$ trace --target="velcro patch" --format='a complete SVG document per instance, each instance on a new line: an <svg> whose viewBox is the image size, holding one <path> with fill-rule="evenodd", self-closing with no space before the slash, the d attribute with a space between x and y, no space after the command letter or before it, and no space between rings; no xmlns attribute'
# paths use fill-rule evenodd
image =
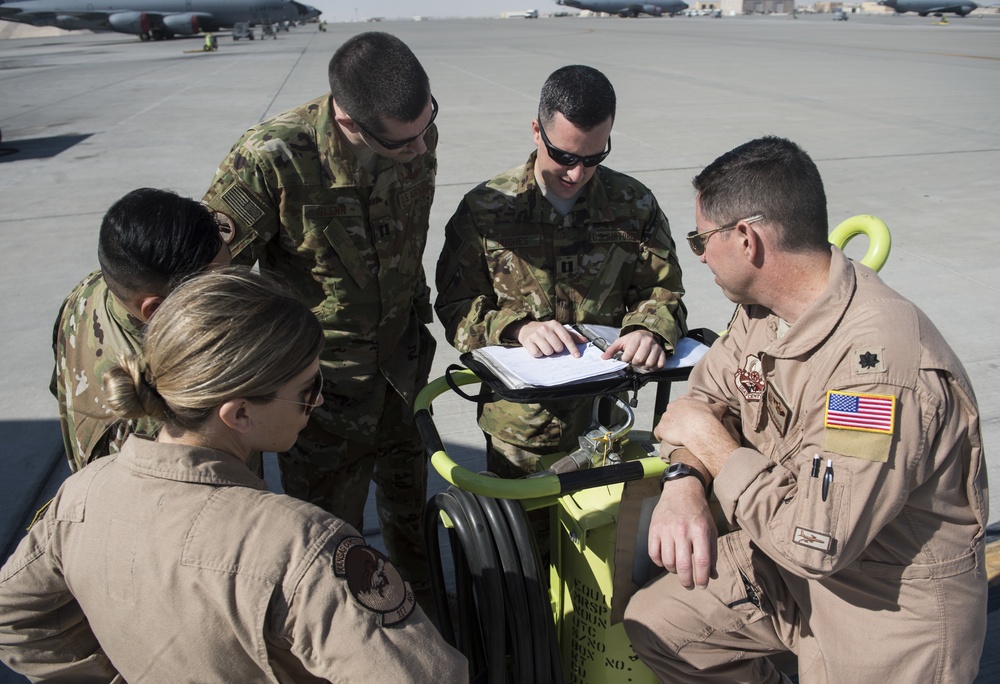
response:
<svg viewBox="0 0 1000 684"><path fill-rule="evenodd" d="M425 181L399 194L398 197L401 206L405 207L417 200L421 201L422 204L429 204L429 199L432 195L433 189L430 185L429 181Z"/></svg>
<svg viewBox="0 0 1000 684"><path fill-rule="evenodd" d="M893 435L876 432L854 430L832 429L828 428L824 431L824 435L822 447L824 451L835 453L845 456L863 459L874 462L886 462L892 445Z"/></svg>
<svg viewBox="0 0 1000 684"><path fill-rule="evenodd" d="M534 247L540 246L541 242L541 236L536 234L532 235L519 235L505 236L502 240L486 239L485 244L486 251L507 250L514 250L519 248Z"/></svg>
<svg viewBox="0 0 1000 684"><path fill-rule="evenodd" d="M859 374L884 373L886 370L884 356L884 348L878 347L876 348L870 348L856 349L852 351L854 373Z"/></svg>
<svg viewBox="0 0 1000 684"><path fill-rule="evenodd" d="M251 195L235 182L221 194L221 198L231 210L233 216L246 226L251 226L265 214L264 210Z"/></svg>
<svg viewBox="0 0 1000 684"><path fill-rule="evenodd" d="M346 199L335 204L323 205L303 205L303 218L308 219L321 219L347 217L361 217L365 214L360 203L356 200L348 200Z"/></svg>
<svg viewBox="0 0 1000 684"><path fill-rule="evenodd" d="M589 234L590 241L593 243L639 243L639 234L621 230L591 230Z"/></svg>
<svg viewBox="0 0 1000 684"><path fill-rule="evenodd" d="M794 531L793 542L799 545L825 552L829 552L832 545L833 538L829 535L802 527L797 526Z"/></svg>
<svg viewBox="0 0 1000 684"><path fill-rule="evenodd" d="M336 548L333 562L335 575L345 579L350 593L363 608L379 616L381 625L386 627L398 624L407 619L415 610L415 598L409 584L404 581L387 557L377 550L368 546L362 537L351 536L342 540Z"/></svg>
<svg viewBox="0 0 1000 684"><path fill-rule="evenodd" d="M830 390L827 394L827 399L824 417L824 424L827 428L866 431L893 435L896 397L892 395L862 394Z"/></svg>

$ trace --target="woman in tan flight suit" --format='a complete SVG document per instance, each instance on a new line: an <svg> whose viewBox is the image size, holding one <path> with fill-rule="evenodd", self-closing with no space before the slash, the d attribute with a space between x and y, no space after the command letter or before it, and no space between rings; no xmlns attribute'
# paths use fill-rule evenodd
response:
<svg viewBox="0 0 1000 684"><path fill-rule="evenodd" d="M324 335L311 311L271 282L246 271L231 269L197 276L171 293L147 326L142 359L127 357L106 378L110 408L123 417L152 416L165 422L156 440L131 435L118 455L99 460L70 477L0 572L0 659L33 680L87 682L258 682L380 681L385 682L468 681L465 658L446 645L414 601L412 591L385 556L366 545L357 531L314 505L271 492L244 464L251 452L288 450L322 398L319 357Z"/></svg>

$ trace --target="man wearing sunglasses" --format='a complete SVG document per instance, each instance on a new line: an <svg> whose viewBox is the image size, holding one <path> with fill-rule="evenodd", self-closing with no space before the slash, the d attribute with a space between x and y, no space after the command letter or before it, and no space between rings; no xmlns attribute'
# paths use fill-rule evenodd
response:
<svg viewBox="0 0 1000 684"><path fill-rule="evenodd" d="M233 262L260 263L261 270L279 273L316 313L326 333L327 345L321 358L323 403L311 411L310 420L291 452L278 455L284 493L316 504L361 530L370 481L375 479L380 524L388 553L425 607L429 575L420 524L426 492L426 458L409 409L417 391L426 383L435 344L426 326L433 318L422 260L435 184L438 104L431 93L428 76L413 52L398 38L379 31L352 36L336 52L329 63L329 93L252 127L235 145L206 193L205 202L234 218Z"/></svg>
<svg viewBox="0 0 1000 684"><path fill-rule="evenodd" d="M795 653L802 682L973 682L986 632L987 583L983 539L988 510L986 474L976 401L967 373L940 333L921 311L881 281L878 275L828 243L827 200L818 168L803 150L788 140L765 136L720 156L696 177L696 229L688 236L693 250L712 271L721 289L738 307L728 331L691 372L687 395L670 404L655 432L670 463L648 529L648 558L668 570L630 598L624 624L637 653L664 682L789 682L767 656ZM719 536L707 502L710 487L733 530Z"/></svg>
<svg viewBox="0 0 1000 684"><path fill-rule="evenodd" d="M553 72L542 86L537 118L530 123L536 149L525 163L485 182L467 194L446 227L446 243L437 266L437 312L444 325L448 341L463 352L489 345L520 345L537 357L568 351L578 357L577 343L584 340L564 328L564 324L587 323L621 327L621 336L604 353L605 359L617 355L637 368L659 369L686 328L681 273L668 223L650 190L635 180L601 165L610 153L616 102L614 88L601 71L575 64ZM539 456L574 448L591 421L591 400L568 400L537 405L491 402L482 406L479 425L487 435L489 469L504 477L516 478L535 471Z"/></svg>
<svg viewBox="0 0 1000 684"><path fill-rule="evenodd" d="M109 208L101 223L98 244L98 258L101 268L83 279L62 303L53 332L54 369L49 391L58 399L64 446L73 473L97 458L118 452L127 435L134 433L155 436L161 424L151 419L122 420L105 408L104 374L116 364L122 352L139 352L144 324L181 279L208 268L227 265L231 261L227 245L231 234L213 213L197 201L163 190L142 187L126 194ZM249 466L256 471L260 465L259 454Z"/></svg>

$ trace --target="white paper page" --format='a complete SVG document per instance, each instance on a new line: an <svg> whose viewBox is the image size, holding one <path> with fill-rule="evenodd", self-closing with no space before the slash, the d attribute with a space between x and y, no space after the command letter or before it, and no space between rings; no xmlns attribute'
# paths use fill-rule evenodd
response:
<svg viewBox="0 0 1000 684"><path fill-rule="evenodd" d="M577 346L581 353L581 358L575 358L567 351L552 356L536 358L532 356L522 347L490 347L479 350L490 355L511 374L527 385L541 387L561 385L585 379L595 379L603 376L612 375L627 367L626 363L612 359L601 359L602 352L591 344L582 343Z"/></svg>

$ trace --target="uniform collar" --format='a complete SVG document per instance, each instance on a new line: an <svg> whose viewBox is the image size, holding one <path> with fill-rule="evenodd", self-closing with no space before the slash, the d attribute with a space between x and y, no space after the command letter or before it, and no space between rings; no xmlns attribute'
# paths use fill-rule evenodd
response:
<svg viewBox="0 0 1000 684"><path fill-rule="evenodd" d="M605 181L606 169L599 164L596 172L584 188L571 211L563 218L545 198L534 176L534 165L537 158L537 149L530 154L523 168L523 172L518 180L516 212L518 216L529 217L524 220L534 222L560 224L567 222L575 226L591 223L605 223L613 220L616 216L611 209Z"/></svg>
<svg viewBox="0 0 1000 684"><path fill-rule="evenodd" d="M127 438L118 457L120 462L132 471L160 479L217 486L239 486L262 490L266 490L266 483L249 470L247 465L234 456L214 449L156 442L151 439L133 434Z"/></svg>
<svg viewBox="0 0 1000 684"><path fill-rule="evenodd" d="M106 309L109 316L118 326L131 342L134 349L139 349L144 328L144 324L129 312L118 300L108 288L106 292Z"/></svg>
<svg viewBox="0 0 1000 684"><path fill-rule="evenodd" d="M791 358L808 354L821 345L839 324L852 301L856 288L856 274L854 266L841 250L831 245L831 256L829 276L827 287L816 301L812 303L792 326L784 337L778 338L776 334L779 322L778 317L768 311L768 321L774 340L764 352L775 358Z"/></svg>

